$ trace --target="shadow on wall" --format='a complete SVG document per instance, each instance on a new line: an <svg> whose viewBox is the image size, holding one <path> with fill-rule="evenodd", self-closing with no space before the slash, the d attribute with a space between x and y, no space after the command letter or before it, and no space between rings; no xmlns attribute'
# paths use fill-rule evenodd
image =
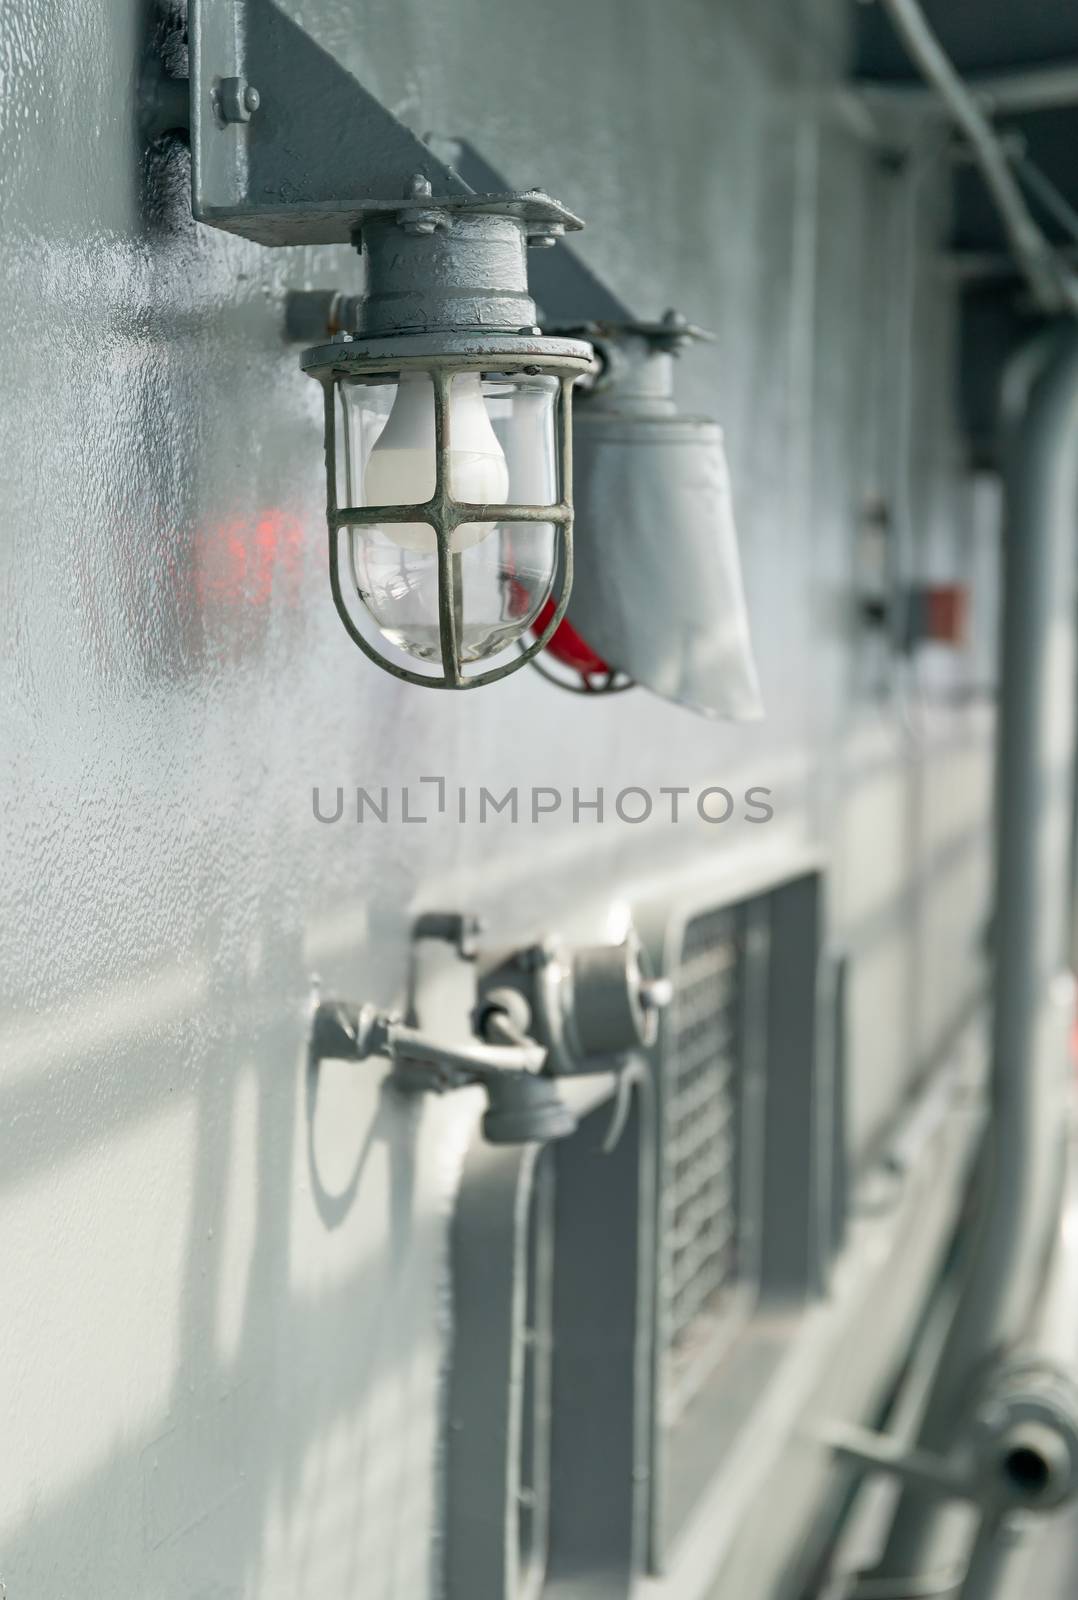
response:
<svg viewBox="0 0 1078 1600"><path fill-rule="evenodd" d="M133 119L131 172L135 188L134 197L143 226L149 236L193 234L196 227L191 214L191 178L189 154L179 139L173 137L157 138L147 147L147 126L141 114ZM166 78L186 78L189 74L186 0L142 0L136 59L140 65L142 94L163 74Z"/></svg>
<svg viewBox="0 0 1078 1600"><path fill-rule="evenodd" d="M357 1158L343 1186L320 1171L316 1136L321 1068L297 1059L295 1014L268 1016L249 988L225 1035L200 1041L188 991L182 1016L163 1027L135 1019L126 1039L84 1054L78 1065L39 1072L0 1098L4 1186L47 1174L61 1188L90 1156L89 1174L114 1160L124 1141L180 1100L198 1059L190 1110L192 1157L178 1203L189 1205L168 1388L141 1430L114 1433L108 1453L54 1499L46 1481L19 1483L24 1512L8 1529L0 1570L7 1594L58 1600L109 1593L116 1600L211 1600L360 1594L405 1600L427 1593L433 1580L428 1541L416 1538L416 1494L432 1494L430 1429L437 1426L438 1400L425 1323L416 1313L416 1272L430 1277L429 1257L414 1248L413 1215L421 1107L382 1083L372 1121L356 1123ZM88 1305L86 1328L71 1320L69 1360L53 1381L85 1386L122 1351L135 1401L147 1372L129 1327L117 1326L111 1352L99 1344L100 1304ZM110 1257L110 1273L126 1250L93 1188L66 1221L62 1247ZM295 1249L305 1225L314 1241L349 1221L365 1260L334 1263L332 1281L304 1279ZM251 1163L249 1245L237 1260L247 1283L228 1282L236 1196L232 1169L239 1155ZM265 954L272 971L302 970L302 954L290 933ZM243 993L240 974L214 969L210 987ZM236 1306L236 1327L221 1355L221 1305ZM387 1220L372 1249L367 1219L374 1210ZM55 1264L37 1265L50 1295ZM173 1175L161 1171L157 1183L173 1193ZM87 1420L94 1421L93 1395L85 1397ZM20 1319L34 1316L34 1307L14 1307ZM220 996L212 1014L229 1015Z"/></svg>

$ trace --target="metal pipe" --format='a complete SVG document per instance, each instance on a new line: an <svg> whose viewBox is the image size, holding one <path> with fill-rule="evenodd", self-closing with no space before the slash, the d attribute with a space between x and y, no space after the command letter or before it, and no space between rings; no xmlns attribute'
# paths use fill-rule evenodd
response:
<svg viewBox="0 0 1078 1600"><path fill-rule="evenodd" d="M1067 870L1070 809L1074 781L1075 673L1075 558L1078 511L1078 330L1067 324L1057 334L1032 374L1006 453L1005 568L1001 693L998 733L991 1117L980 1175L980 1217L968 1253L963 1284L917 1442L919 1447L945 1456L953 1449L976 1383L1022 1337L1038 1302L1060 1209L1067 1123L1068 1037L1073 1010L1072 984L1067 971ZM876 1578L893 1581L950 1567L947 1512L913 1490L902 1497Z"/></svg>
<svg viewBox="0 0 1078 1600"><path fill-rule="evenodd" d="M973 77L966 80L969 92L986 114L1017 113L1078 105L1078 62L1061 62L997 74ZM939 101L933 90L916 83L904 83L863 79L858 84L858 92L867 97L871 104L882 107L892 106L906 112L931 110Z"/></svg>
<svg viewBox="0 0 1078 1600"><path fill-rule="evenodd" d="M1073 1131L1069 1131L1064 1202L1053 1245L1051 1266L1043 1294L1022 1343L1037 1362L1056 1366L1060 1370L1073 1372L1078 1364L1078 1327L1075 1320L1075 1307L1078 1303L1078 1167ZM1029 1562L1036 1557L1029 1540L1043 1524L1042 1517L989 1518L985 1518L977 1535L961 1592L961 1600L995 1600L1000 1597L1031 1592ZM1063 1437L1057 1433L1054 1438L1056 1449L1063 1447Z"/></svg>
<svg viewBox="0 0 1078 1600"><path fill-rule="evenodd" d="M1078 211L1052 180L1029 157L1021 148L1012 157L1016 171L1029 192L1069 237L1072 243L1078 242Z"/></svg>
<svg viewBox="0 0 1078 1600"><path fill-rule="evenodd" d="M928 23L918 0L881 0L912 59L941 98L969 142L985 182L997 206L1013 250L1041 307L1047 311L1078 310L1078 280L1058 257L1029 210L1002 143L982 109L950 61Z"/></svg>

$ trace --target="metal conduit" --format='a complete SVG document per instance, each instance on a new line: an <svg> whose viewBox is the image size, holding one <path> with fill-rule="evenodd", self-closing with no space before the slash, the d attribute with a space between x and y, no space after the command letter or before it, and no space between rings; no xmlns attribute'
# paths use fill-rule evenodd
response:
<svg viewBox="0 0 1078 1600"><path fill-rule="evenodd" d="M936 92L967 140L1002 219L1015 256L1041 306L1048 311L1078 311L1078 279L1059 256L1030 213L1003 146L987 116L950 61L928 23L919 0L881 0L911 58Z"/></svg>
<svg viewBox="0 0 1078 1600"><path fill-rule="evenodd" d="M1026 386L1021 413L1012 422L1005 470L1004 601L997 768L993 1030L990 1127L980 1173L979 1223L966 1262L964 1282L926 1410L919 1447L944 1455L953 1450L980 1380L1024 1335L1035 1310L1059 1217L1065 1157L1069 1030L1073 1012L1072 985L1067 969L1069 824L1074 780L1076 524L1078 520L1078 328L1068 321L1055 334ZM917 1593L916 1582L965 1563L970 1550L954 1549L955 1525L946 1506L908 1489L900 1500L881 1563L871 1577L897 1594ZM988 1592L983 1570L970 1575L982 1593Z"/></svg>

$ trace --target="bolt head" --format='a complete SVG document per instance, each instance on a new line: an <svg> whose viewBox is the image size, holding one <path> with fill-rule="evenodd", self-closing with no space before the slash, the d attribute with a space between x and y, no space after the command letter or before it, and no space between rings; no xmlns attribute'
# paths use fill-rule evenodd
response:
<svg viewBox="0 0 1078 1600"><path fill-rule="evenodd" d="M261 101L260 92L252 85L248 85L243 93L244 104L247 110L252 113L259 108Z"/></svg>

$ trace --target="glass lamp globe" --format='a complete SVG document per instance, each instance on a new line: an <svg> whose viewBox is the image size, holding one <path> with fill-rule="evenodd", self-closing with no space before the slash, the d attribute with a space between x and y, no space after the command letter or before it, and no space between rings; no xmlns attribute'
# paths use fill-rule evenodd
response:
<svg viewBox="0 0 1078 1600"><path fill-rule="evenodd" d="M473 371L455 374L450 385L447 412L447 489L465 511L482 506L490 514L457 523L447 538L453 569L458 644L461 662L475 663L498 653L525 635L550 597L557 572L558 542L556 522L501 520L497 509L507 505L554 506L558 497L554 425L559 391L556 377L492 375ZM348 382L341 385L345 504L365 507L425 505L436 493L435 388L430 372L414 369L389 382ZM432 521L418 519L355 525L349 531L350 568L356 594L388 641L422 663L441 660L438 541Z"/></svg>

